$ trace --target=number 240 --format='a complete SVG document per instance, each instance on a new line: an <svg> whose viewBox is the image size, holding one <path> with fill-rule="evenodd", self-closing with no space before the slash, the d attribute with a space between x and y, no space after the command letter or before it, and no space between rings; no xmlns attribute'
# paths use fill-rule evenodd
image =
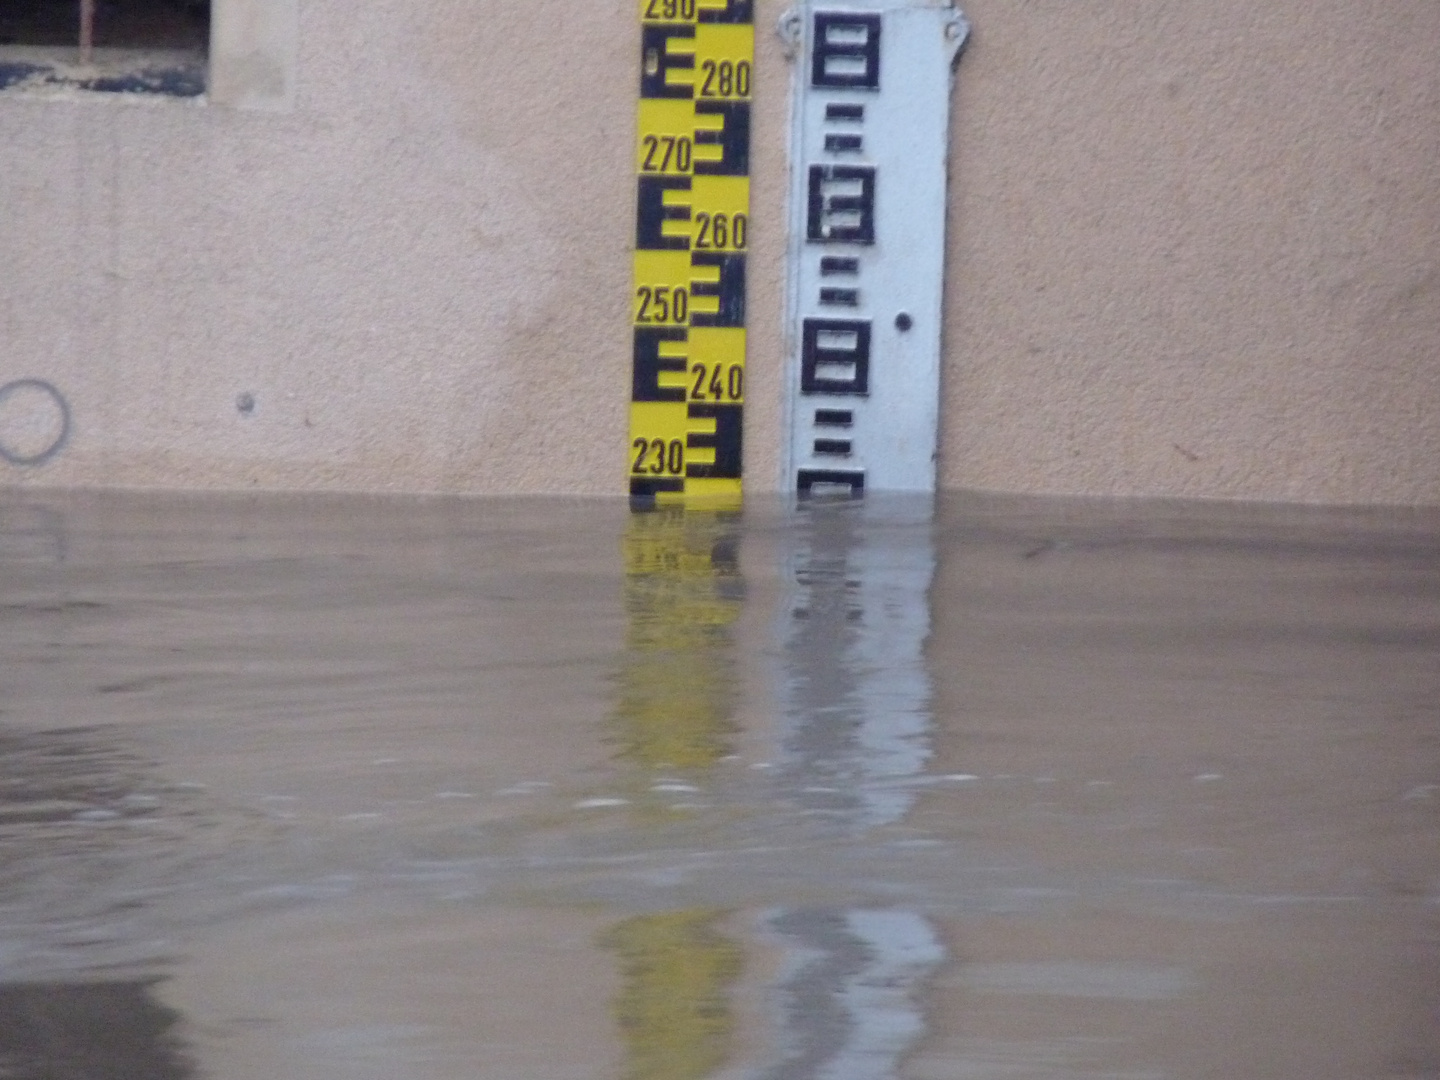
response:
<svg viewBox="0 0 1440 1080"><path fill-rule="evenodd" d="M744 368L738 364L731 364L726 371L726 365L718 363L709 368L703 363L695 363L692 368L693 381L688 400L699 401L740 401L743 397Z"/></svg>

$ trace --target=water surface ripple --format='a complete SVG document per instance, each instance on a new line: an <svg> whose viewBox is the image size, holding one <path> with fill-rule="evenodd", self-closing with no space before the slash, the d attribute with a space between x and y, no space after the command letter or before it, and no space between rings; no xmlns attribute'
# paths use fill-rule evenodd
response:
<svg viewBox="0 0 1440 1080"><path fill-rule="evenodd" d="M919 1080L1440 1077L1440 512L958 496L791 505L752 499L743 512L636 512L607 501L5 493L0 501L0 1078L82 1077Z"/></svg>

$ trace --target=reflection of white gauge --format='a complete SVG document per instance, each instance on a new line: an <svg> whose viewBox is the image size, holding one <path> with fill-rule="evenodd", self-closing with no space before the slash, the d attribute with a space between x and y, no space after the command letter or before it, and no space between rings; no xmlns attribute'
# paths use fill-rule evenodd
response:
<svg viewBox="0 0 1440 1080"><path fill-rule="evenodd" d="M847 1080L887 1080L899 1075L900 1063L925 1036L927 1019L922 998L924 986L948 956L931 920L921 913L898 908L796 907L779 909L766 919L766 929L781 946L785 975L778 987L775 1040L782 1048L783 1058L765 1077L843 1077Z"/></svg>
<svg viewBox="0 0 1440 1080"><path fill-rule="evenodd" d="M781 552L786 594L781 613L778 684L783 692L776 764L806 816L854 833L901 822L909 812L931 756L933 688L925 654L931 619L929 593L935 574L932 497L871 492L860 503L815 501L799 511Z"/></svg>
<svg viewBox="0 0 1440 1080"><path fill-rule="evenodd" d="M15 466L32 466L41 464L53 457L64 445L70 432L70 412L65 398L53 384L41 379L25 378L0 385L0 459Z"/></svg>

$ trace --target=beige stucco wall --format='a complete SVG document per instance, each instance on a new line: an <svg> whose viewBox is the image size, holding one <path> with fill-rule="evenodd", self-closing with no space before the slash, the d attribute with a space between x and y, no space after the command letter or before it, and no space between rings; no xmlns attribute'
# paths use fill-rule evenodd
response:
<svg viewBox="0 0 1440 1080"><path fill-rule="evenodd" d="M0 484L622 493L626 450L636 17L630 0L502 2L301 0L297 16L231 21L291 67L274 93L230 67L229 105L0 93L0 382L38 376L61 388L73 413L69 444L43 466L0 466ZM948 487L1348 501L1440 502L1440 5L1430 0L1145 0L969 0L974 36L962 62L955 101L941 466ZM746 474L752 491L778 485L787 65L772 29L785 4L759 2ZM45 401L16 394L0 411L13 443L48 423Z"/></svg>
<svg viewBox="0 0 1440 1080"><path fill-rule="evenodd" d="M975 46L963 61L956 112L943 459L947 483L995 488L1346 501L1440 502L1440 64L1440 5L1428 1L1372 3L1344 0L989 3L973 3Z"/></svg>

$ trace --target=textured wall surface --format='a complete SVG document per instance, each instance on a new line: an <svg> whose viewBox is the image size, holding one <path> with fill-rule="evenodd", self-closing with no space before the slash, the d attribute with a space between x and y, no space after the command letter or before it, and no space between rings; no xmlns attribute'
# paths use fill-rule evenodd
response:
<svg viewBox="0 0 1440 1080"><path fill-rule="evenodd" d="M1108 3L1055 0L1016 4L975 0L973 46L961 64L954 132L942 477L950 485L1046 491L1348 501L1440 502L1440 64L1440 5L1428 1L1369 4L1341 0Z"/></svg>
<svg viewBox="0 0 1440 1080"><path fill-rule="evenodd" d="M289 109L0 92L0 381L45 378L65 395L72 425L66 446L40 465L0 464L0 484L616 493L625 490L636 16L629 0L511 3L301 0ZM1318 500L1440 503L1440 12L1433 0L1281 0L1261 6L1230 0L970 0L974 31L955 93L941 474L947 487ZM746 476L755 491L777 485L788 67L772 30L784 4L759 2ZM48 397L30 388L0 401L0 441L43 447L58 418Z"/></svg>

